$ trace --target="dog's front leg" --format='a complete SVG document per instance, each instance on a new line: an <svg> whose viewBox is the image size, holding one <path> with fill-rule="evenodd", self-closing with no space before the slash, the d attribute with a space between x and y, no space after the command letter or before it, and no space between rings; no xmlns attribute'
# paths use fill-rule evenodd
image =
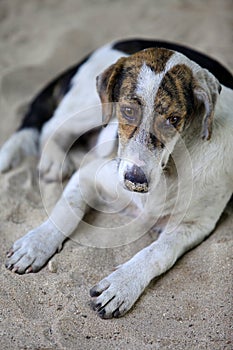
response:
<svg viewBox="0 0 233 350"><path fill-rule="evenodd" d="M9 251L6 263L6 267L14 272L23 273L38 271L48 260L54 253L60 249L64 240L70 236L82 219L88 207L87 203L92 202L95 195L95 184L94 180L95 174L95 165L98 169L98 161L89 164L81 170L84 181L80 184L80 171L75 173L69 182L60 199L53 210L49 218L44 223L15 242L13 246ZM83 197L83 193L85 193L84 199Z"/></svg>
<svg viewBox="0 0 233 350"><path fill-rule="evenodd" d="M130 309L153 278L157 277L171 268L178 258L187 251L202 241L210 232L213 227L204 227L192 225L182 225L174 231L169 233L164 232L160 235L159 239L135 255L132 259L121 265L112 273L91 289L90 293L93 298L93 308L97 311L99 316L103 318L109 318L122 316Z"/></svg>

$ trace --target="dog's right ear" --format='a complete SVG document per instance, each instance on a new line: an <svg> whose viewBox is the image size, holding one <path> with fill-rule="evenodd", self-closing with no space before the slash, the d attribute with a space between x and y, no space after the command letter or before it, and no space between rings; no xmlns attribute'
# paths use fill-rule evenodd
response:
<svg viewBox="0 0 233 350"><path fill-rule="evenodd" d="M98 94L99 94L102 105L102 111L103 125L107 125L113 113L113 106L115 101L114 100L113 92L117 78L119 75L122 69L124 62L126 58L124 57L119 59L116 63L112 65L108 68L96 78L96 82L97 90Z"/></svg>
<svg viewBox="0 0 233 350"><path fill-rule="evenodd" d="M221 91L221 86L217 78L206 69L201 69L196 72L195 77L196 81L194 90L194 94L197 99L200 103L204 105L205 112L204 114L202 130L202 140L210 140L212 132L212 127L216 102L219 95Z"/></svg>

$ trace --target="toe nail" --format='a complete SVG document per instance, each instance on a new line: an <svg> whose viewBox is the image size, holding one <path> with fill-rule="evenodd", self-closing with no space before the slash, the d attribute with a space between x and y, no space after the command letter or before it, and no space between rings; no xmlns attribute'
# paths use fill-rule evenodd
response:
<svg viewBox="0 0 233 350"><path fill-rule="evenodd" d="M99 313L98 311L98 315L102 318L104 318L106 313L105 309L102 309Z"/></svg>
<svg viewBox="0 0 233 350"><path fill-rule="evenodd" d="M97 305L93 300L90 304L92 310L96 311L101 307L101 303L97 303Z"/></svg>
<svg viewBox="0 0 233 350"><path fill-rule="evenodd" d="M100 292L95 289L97 287L93 287L90 291L90 296L92 297L96 297L100 295L102 293Z"/></svg>
<svg viewBox="0 0 233 350"><path fill-rule="evenodd" d="M116 318L120 316L120 312L119 309L117 309L112 313L114 314L112 314L114 318Z"/></svg>
<svg viewBox="0 0 233 350"><path fill-rule="evenodd" d="M15 266L12 270L13 273L17 272L19 267Z"/></svg>
<svg viewBox="0 0 233 350"><path fill-rule="evenodd" d="M11 250L6 253L7 258L11 257L13 254L14 253L13 250Z"/></svg>
<svg viewBox="0 0 233 350"><path fill-rule="evenodd" d="M94 305L94 310L96 311L100 309L102 304L100 303L98 303Z"/></svg>
<svg viewBox="0 0 233 350"><path fill-rule="evenodd" d="M29 267L26 271L25 273L27 274L33 272L33 271L32 267Z"/></svg>

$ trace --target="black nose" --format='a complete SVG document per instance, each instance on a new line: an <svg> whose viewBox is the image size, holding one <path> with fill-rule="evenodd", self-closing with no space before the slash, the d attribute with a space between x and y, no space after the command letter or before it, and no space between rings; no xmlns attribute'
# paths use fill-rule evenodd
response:
<svg viewBox="0 0 233 350"><path fill-rule="evenodd" d="M139 167L135 165L134 165L124 174L125 184L126 186L129 190L139 192L147 192L148 190L148 182L146 177L142 169Z"/></svg>

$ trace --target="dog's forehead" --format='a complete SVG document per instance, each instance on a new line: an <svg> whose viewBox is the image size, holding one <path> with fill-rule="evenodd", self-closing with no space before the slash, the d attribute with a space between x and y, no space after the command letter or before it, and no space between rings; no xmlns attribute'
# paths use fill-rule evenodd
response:
<svg viewBox="0 0 233 350"><path fill-rule="evenodd" d="M163 71L168 61L175 52L167 49L161 48L150 48L138 52L128 57L125 62L127 67L128 66L134 68L134 71L137 72L139 71L143 63L144 63L154 71L158 73Z"/></svg>
<svg viewBox="0 0 233 350"><path fill-rule="evenodd" d="M192 69L192 63L188 58L181 54L170 50L158 48L153 48L141 51L127 58L124 66L125 78L122 83L122 95L129 96L137 95L146 105L150 106L154 105L155 98L160 87L165 85L161 83L172 73L173 83L179 85L179 80L190 82ZM166 89L173 88L171 84L166 86ZM179 69L174 69L175 67L179 67Z"/></svg>

